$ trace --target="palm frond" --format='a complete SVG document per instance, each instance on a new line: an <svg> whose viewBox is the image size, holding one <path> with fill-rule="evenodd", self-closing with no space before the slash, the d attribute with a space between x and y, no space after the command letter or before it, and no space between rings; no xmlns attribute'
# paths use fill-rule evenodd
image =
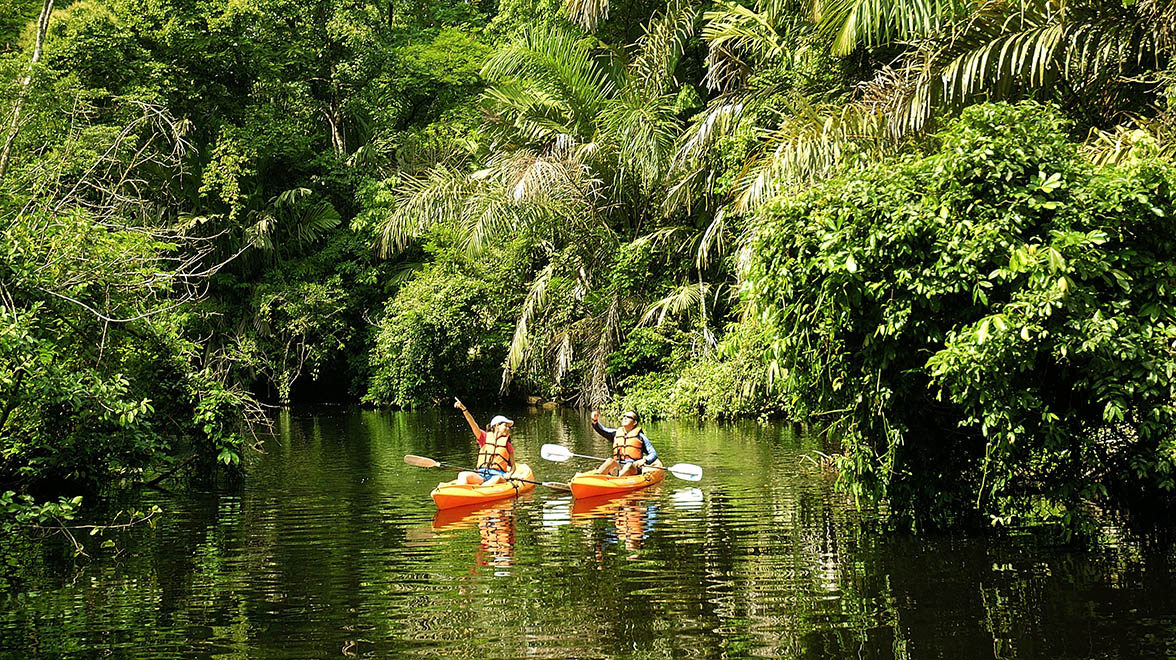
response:
<svg viewBox="0 0 1176 660"><path fill-rule="evenodd" d="M674 84L674 74L686 43L694 35L698 17L698 10L693 0L671 0L660 14L656 15L647 23L644 34L634 46L632 59L626 71L628 94L646 98L657 97L665 94Z"/></svg>
<svg viewBox="0 0 1176 660"><path fill-rule="evenodd" d="M837 52L844 53L861 44L874 45L917 37L917 47L907 51L893 67L882 67L873 79L859 87L857 101L838 110L794 113L769 132L744 172L732 211L743 212L792 185L803 185L834 170L847 154L885 154L904 136L924 130L934 115L982 100L1011 99L1030 94L1056 97L1072 104L1079 101L1092 124L1124 119L1117 108L1130 108L1139 101L1128 85L1133 72L1157 68L1169 60L1176 27L1176 8L1164 0L1125 4L1098 0L1030 0L1018 3L990 0L966 9L955 0L832 0L812 5ZM680 148L674 165L689 173L690 157L703 153L719 132L707 123L726 129L735 122L735 107L714 106L691 130ZM714 30L724 26L731 41L752 50L751 27L766 25L766 19L747 11L728 14L727 25L716 20ZM1095 151L1108 159L1124 153L1131 133L1103 134ZM760 38L758 47L768 54L774 42ZM1147 89L1140 81L1135 89Z"/></svg>
<svg viewBox="0 0 1176 660"><path fill-rule="evenodd" d="M470 192L465 199L459 226L465 238L465 247L468 253L475 256L482 253L488 247L498 243L505 237L516 235L527 225L528 210L510 200L501 185L496 185L492 182L487 182Z"/></svg>
<svg viewBox="0 0 1176 660"><path fill-rule="evenodd" d="M607 19L610 9L608 0L566 0L563 9L564 16L588 32L595 32L600 22Z"/></svg>
<svg viewBox="0 0 1176 660"><path fill-rule="evenodd" d="M678 167L670 172L669 186L662 201L662 214L668 217L677 214L692 214L696 207L703 202L710 202L714 188L716 170L708 164L696 161L689 167Z"/></svg>
<svg viewBox="0 0 1176 660"><path fill-rule="evenodd" d="M626 96L609 104L601 114L601 122L608 140L616 149L619 162L618 172L635 172L642 188L648 190L663 178L674 151L674 147L680 131L671 96L652 97Z"/></svg>
<svg viewBox="0 0 1176 660"><path fill-rule="evenodd" d="M1176 122L1170 113L1162 113L1156 118L1136 118L1126 125L1119 125L1110 130L1093 129L1083 146L1083 150L1089 160L1097 165L1132 162L1146 158L1158 157L1168 159L1176 159Z"/></svg>
<svg viewBox="0 0 1176 660"><path fill-rule="evenodd" d="M274 207L281 207L293 204L303 200L310 196L313 192L308 188L302 187L298 187L281 192L269 201Z"/></svg>
<svg viewBox="0 0 1176 660"><path fill-rule="evenodd" d="M516 80L501 81L490 87L483 93L483 106L487 111L487 118L493 126L509 129L514 139L509 141L537 145L546 144L556 136L578 131L577 119L561 100L542 88L526 84Z"/></svg>
<svg viewBox="0 0 1176 660"><path fill-rule="evenodd" d="M707 73L704 82L711 90L731 91L744 80L756 62L766 61L787 55L786 42L766 15L736 2L723 2L718 9L706 12L703 17L706 24L701 32L709 47L706 63Z"/></svg>
<svg viewBox="0 0 1176 660"><path fill-rule="evenodd" d="M875 47L899 41L931 37L942 31L950 21L962 12L965 4L957 0L813 0L812 13L818 33L834 55L843 56L850 55L858 46Z"/></svg>
<svg viewBox="0 0 1176 660"><path fill-rule="evenodd" d="M548 289L554 275L555 263L549 263L533 279L516 322L508 352L507 361L503 376L502 391L507 388L513 375L524 362L531 347L531 339L529 325L546 304Z"/></svg>
<svg viewBox="0 0 1176 660"><path fill-rule="evenodd" d="M568 149L553 149L549 156L529 150L519 149L501 159L505 188L512 201L517 204L527 203L560 206L570 202L572 206L588 204L599 186L588 167L577 159L568 156Z"/></svg>
<svg viewBox="0 0 1176 660"><path fill-rule="evenodd" d="M848 153L877 157L889 153L895 146L887 117L876 109L859 105L848 105L836 110L819 106L811 106L804 112L784 117L780 126L768 135L758 153L749 163L738 183L738 189L731 211L744 213L791 187L802 187L829 174L842 165Z"/></svg>
<svg viewBox="0 0 1176 660"><path fill-rule="evenodd" d="M635 247L646 245L670 248L683 249L692 244L696 230L690 227L678 226L670 226L660 228L636 238L631 244Z"/></svg>
<svg viewBox="0 0 1176 660"><path fill-rule="evenodd" d="M729 95L715 100L706 109L695 117L690 127L682 134L679 147L674 155L674 165L679 166L696 160L710 153L721 138L732 134L738 129L749 105L747 95Z"/></svg>
<svg viewBox="0 0 1176 660"><path fill-rule="evenodd" d="M575 357L575 348L570 328L554 335L551 345L555 347L554 356L551 362L554 366L553 379L556 384L561 383L565 375L571 370Z"/></svg>
<svg viewBox="0 0 1176 660"><path fill-rule="evenodd" d="M676 288L664 297L654 302L647 307L639 322L643 325L662 325L668 317L680 317L695 314L705 314L704 302L713 288L711 284L704 282L682 284Z"/></svg>
<svg viewBox="0 0 1176 660"><path fill-rule="evenodd" d="M727 234L727 209L719 209L712 220L708 225L701 238L696 252L695 265L700 271L709 266L714 255L725 255L729 247L726 242Z"/></svg>
<svg viewBox="0 0 1176 660"><path fill-rule="evenodd" d="M758 109L769 105L768 101L780 89L775 85L744 89L723 95L711 101L706 109L695 116L686 130L682 133L666 174L668 189L662 203L662 212L667 216L676 213L690 213L701 200L710 200L713 192L715 176L720 170L711 159L721 141L737 134L757 113Z"/></svg>
<svg viewBox="0 0 1176 660"><path fill-rule="evenodd" d="M536 94L543 93L549 105L555 103L562 104L576 128L575 133L585 138L590 137L593 132L593 122L604 101L612 96L616 86L606 70L594 55L591 42L558 25L548 25L525 30L515 42L496 51L483 66L482 75L495 84L512 77L524 81Z"/></svg>
<svg viewBox="0 0 1176 660"><path fill-rule="evenodd" d="M381 253L386 256L402 249L410 242L432 227L442 223L453 222L462 217L467 197L475 191L479 185L477 178L440 164L427 171L423 176L405 178L397 191L395 207L384 218L381 234Z"/></svg>
<svg viewBox="0 0 1176 660"><path fill-rule="evenodd" d="M1164 23L1162 17L1176 14L1152 14L1143 5L1096 2L1067 3L1060 0L1038 0L1011 5L1001 0L986 0L969 18L940 39L931 41L909 56L905 67L918 73L914 84L899 90L900 103L896 104L891 128L897 135L922 130L933 113L944 108L957 108L977 100L1009 99L1031 90L1050 96L1083 99L1086 104L1114 105L1117 97L1104 94L1106 87L1121 87L1124 74L1143 66L1153 67L1171 54L1165 51L1168 35L1176 26ZM1114 107L1088 109L1094 121L1114 116Z"/></svg>
<svg viewBox="0 0 1176 660"><path fill-rule="evenodd" d="M341 216L332 204L326 201L321 201L316 204L308 206L294 223L293 233L296 240L303 245L316 242L341 223Z"/></svg>
<svg viewBox="0 0 1176 660"><path fill-rule="evenodd" d="M611 394L608 384L608 356L615 351L620 343L619 323L622 313L622 301L615 293L602 316L597 319L598 325L594 332L596 340L588 354L588 376L584 393L587 399L584 403L592 407L597 407L607 402Z"/></svg>

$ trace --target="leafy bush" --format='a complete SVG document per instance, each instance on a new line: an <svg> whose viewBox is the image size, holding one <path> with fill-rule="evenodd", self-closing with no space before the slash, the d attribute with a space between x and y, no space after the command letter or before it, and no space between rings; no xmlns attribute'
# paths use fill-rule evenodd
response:
<svg viewBox="0 0 1176 660"><path fill-rule="evenodd" d="M994 523L1052 520L1076 526L1087 503L1108 507L1139 505L1158 510L1173 503L1176 446L1173 441L1176 362L1173 287L1176 242L1172 241L1176 168L1160 161L1097 169L1084 164L1065 135L1066 125L1052 109L1033 103L974 106L940 134L936 152L878 164L856 177L836 180L796 199L782 201L757 224L744 273L746 302L775 335L766 354L773 378L798 414L830 414L844 443L840 485L859 500L888 501L897 518L916 526L949 526L985 517Z"/></svg>
<svg viewBox="0 0 1176 660"><path fill-rule="evenodd" d="M326 283L299 281L267 281L258 287L251 300L253 317L249 334L241 338L233 355L235 360L257 371L276 390L281 405L289 405L294 384L305 371L315 379L329 360L342 352L350 331L344 319L347 297L338 278Z"/></svg>
<svg viewBox="0 0 1176 660"><path fill-rule="evenodd" d="M82 211L59 215L24 214L5 217L6 227L0 234L0 392L0 485L21 489L96 489L121 474L141 469L167 452L176 438L202 436L193 417L199 400L214 388L215 380L195 370L193 345L181 339L182 317L175 314L163 255L175 249L141 230L109 228ZM242 438L235 432L243 401L220 402L221 414L233 418L234 428L217 430L217 450L239 448Z"/></svg>
<svg viewBox="0 0 1176 660"><path fill-rule="evenodd" d="M428 267L403 287L388 304L377 331L376 344L371 356L372 379L364 401L378 405L417 406L445 399L457 393L472 398L496 394L501 380L500 368L506 355L506 329L499 327L500 310L491 285L485 280L457 272L442 262Z"/></svg>
<svg viewBox="0 0 1176 660"><path fill-rule="evenodd" d="M628 333L624 344L615 352L608 356L608 375L622 381L635 376L675 369L680 361L681 347L676 338L668 336L657 328L639 327Z"/></svg>
<svg viewBox="0 0 1176 660"><path fill-rule="evenodd" d="M616 400L615 410L635 409L650 417L676 417L697 416L710 419L781 416L787 412L784 397L766 387L766 367L760 357L764 348L763 338L753 323L733 327L725 339L720 351L700 359L694 358L688 347L680 346L675 359L663 359L660 366L669 368L662 370L654 368L639 372L622 382L622 395ZM641 329L631 334L626 353L634 353L629 344L655 345L641 339L651 334L660 337L655 330Z"/></svg>

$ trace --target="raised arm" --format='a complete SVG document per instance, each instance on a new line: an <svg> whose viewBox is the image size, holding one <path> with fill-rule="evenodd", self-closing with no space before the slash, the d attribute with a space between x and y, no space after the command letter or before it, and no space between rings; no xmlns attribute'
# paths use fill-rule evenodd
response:
<svg viewBox="0 0 1176 660"><path fill-rule="evenodd" d="M480 437L482 431L475 421L473 416L459 399L455 398L454 407L462 411L465 419L476 437Z"/></svg>
<svg viewBox="0 0 1176 660"><path fill-rule="evenodd" d="M611 441L615 436L616 429L602 426L599 422L599 414L597 411L593 411L591 417L592 427L599 435Z"/></svg>

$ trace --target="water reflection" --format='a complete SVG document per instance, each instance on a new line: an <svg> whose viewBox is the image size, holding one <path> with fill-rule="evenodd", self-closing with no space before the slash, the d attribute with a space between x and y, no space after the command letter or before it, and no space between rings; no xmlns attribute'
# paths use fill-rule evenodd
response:
<svg viewBox="0 0 1176 660"><path fill-rule="evenodd" d="M434 515L432 529L439 532L476 528L479 533L479 543L475 559L476 566L488 566L500 569L493 574L498 577L510 575L509 569L512 561L515 539L515 509L517 500L511 499L479 505L440 510Z"/></svg>
<svg viewBox="0 0 1176 660"><path fill-rule="evenodd" d="M701 510L705 497L703 492L700 488L694 487L682 488L675 491L670 495L670 501L678 508L685 510Z"/></svg>
<svg viewBox="0 0 1176 660"><path fill-rule="evenodd" d="M162 506L168 513L154 530L143 526L119 537L117 552L90 547L92 559L75 564L64 547L0 545L0 658L159 659L376 657L381 658L871 658L1035 659L1176 657L1176 555L1168 545L1144 546L1122 538L1095 553L1041 547L1017 540L888 536L834 492L829 476L800 458L821 443L780 424L653 422L647 429L665 456L705 467L705 480L688 486L668 479L657 487L611 499L578 501L540 488L521 499L438 515L428 493L447 473L405 466L404 454L426 455L454 464L470 464L474 452L461 418L436 411L407 413L369 412L286 416L240 490L143 493L127 504ZM564 480L575 467L541 461L540 444L555 441L587 455L608 450L579 413L559 411L516 416L517 459L531 464L540 480Z"/></svg>
<svg viewBox="0 0 1176 660"><path fill-rule="evenodd" d="M614 497L604 497L575 500L570 507L569 518L573 524L589 524L597 518L612 522L612 531L604 536L603 544L622 543L625 549L632 551L640 550L657 522L659 493L656 490ZM629 558L636 558L635 554Z"/></svg>

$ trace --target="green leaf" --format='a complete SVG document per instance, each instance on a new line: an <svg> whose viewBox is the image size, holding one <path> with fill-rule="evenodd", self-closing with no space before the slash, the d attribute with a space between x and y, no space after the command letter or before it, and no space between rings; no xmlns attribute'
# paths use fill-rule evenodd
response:
<svg viewBox="0 0 1176 660"><path fill-rule="evenodd" d="M1055 273L1065 269L1066 265L1066 260L1059 251L1052 247L1047 250L1049 264L1051 271Z"/></svg>

